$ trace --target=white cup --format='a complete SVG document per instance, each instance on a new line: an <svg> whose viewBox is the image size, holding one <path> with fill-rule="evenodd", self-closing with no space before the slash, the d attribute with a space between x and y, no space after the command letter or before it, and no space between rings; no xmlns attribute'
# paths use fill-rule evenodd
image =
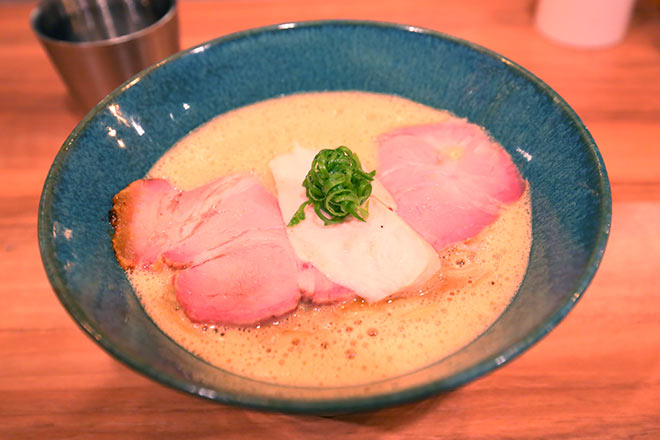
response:
<svg viewBox="0 0 660 440"><path fill-rule="evenodd" d="M635 0L539 0L536 8L535 19L536 25L542 34L560 43L580 47L600 48L614 45L622 41L626 33Z"/></svg>

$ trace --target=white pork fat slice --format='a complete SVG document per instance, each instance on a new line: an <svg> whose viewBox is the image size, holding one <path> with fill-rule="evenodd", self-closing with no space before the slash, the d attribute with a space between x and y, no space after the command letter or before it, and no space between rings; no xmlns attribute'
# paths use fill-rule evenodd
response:
<svg viewBox="0 0 660 440"><path fill-rule="evenodd" d="M434 249L416 232L393 211L391 195L376 181L369 201L369 215L366 223L353 218L342 223L325 226L310 205L305 208L306 219L295 226L287 228L287 235L299 259L310 263L331 280L350 289L370 303L376 302L404 289L427 281L440 267L440 259ZM301 185L310 168L317 151L296 147L293 151L274 158L270 163L278 194L278 202L286 224L306 199L305 188Z"/></svg>

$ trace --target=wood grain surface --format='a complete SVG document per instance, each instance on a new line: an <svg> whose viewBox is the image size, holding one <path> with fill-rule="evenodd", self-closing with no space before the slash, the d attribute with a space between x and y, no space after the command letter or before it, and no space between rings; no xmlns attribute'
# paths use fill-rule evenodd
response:
<svg viewBox="0 0 660 440"><path fill-rule="evenodd" d="M264 413L219 405L168 389L132 371L105 353L80 331L53 294L41 264L36 233L38 200L47 171L62 142L81 118L29 27L28 18L33 2L0 2L0 321L0 439L238 438L445 439L660 439L660 3L649 0L639 0L628 35L621 45L601 50L580 50L557 45L539 35L533 27L533 1L295 0L183 1L179 5L183 48L238 30L287 21L329 18L349 18L394 21L431 28L482 44L522 64L560 93L585 121L602 152L612 182L614 210L611 238L601 267L581 302L553 332L511 364L456 391L405 406L367 413L328 418Z"/></svg>

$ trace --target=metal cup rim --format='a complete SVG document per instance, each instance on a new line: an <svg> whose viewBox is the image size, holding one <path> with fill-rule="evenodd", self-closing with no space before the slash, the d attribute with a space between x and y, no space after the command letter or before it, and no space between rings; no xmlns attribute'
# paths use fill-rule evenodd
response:
<svg viewBox="0 0 660 440"><path fill-rule="evenodd" d="M79 48L90 47L99 47L112 46L134 40L163 26L171 20L177 13L177 0L170 0L170 6L166 13L152 24L133 32L115 37L100 40L88 41L70 41L53 38L45 34L36 26L36 22L41 13L44 6L50 3L53 3L59 0L41 0L30 13L30 26L39 39L47 41L51 44L67 47L75 47Z"/></svg>

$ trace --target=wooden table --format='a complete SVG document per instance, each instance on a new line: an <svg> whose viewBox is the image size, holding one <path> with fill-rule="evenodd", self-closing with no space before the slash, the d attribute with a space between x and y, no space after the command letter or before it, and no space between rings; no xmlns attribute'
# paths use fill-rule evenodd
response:
<svg viewBox="0 0 660 440"><path fill-rule="evenodd" d="M110 438L217 438L476 439L495 438L518 439L660 439L660 4L653 0L639 0L631 28L623 44L610 49L586 51L559 46L539 36L532 24L532 0L482 1L327 0L274 0L184 1L179 5L183 48L239 29L288 21L327 18L350 18L395 21L436 29L482 44L522 64L555 88L582 117L601 149L613 185L614 215L611 238L599 272L579 305L551 334L511 364L452 393L405 406L375 412L330 418L270 414L223 406L173 391L137 374L107 355L79 330L54 296L41 264L36 234L38 201L45 176L58 148L83 115L74 109L59 79L28 27L28 15L34 3L0 3L0 301L0 439Z"/></svg>

